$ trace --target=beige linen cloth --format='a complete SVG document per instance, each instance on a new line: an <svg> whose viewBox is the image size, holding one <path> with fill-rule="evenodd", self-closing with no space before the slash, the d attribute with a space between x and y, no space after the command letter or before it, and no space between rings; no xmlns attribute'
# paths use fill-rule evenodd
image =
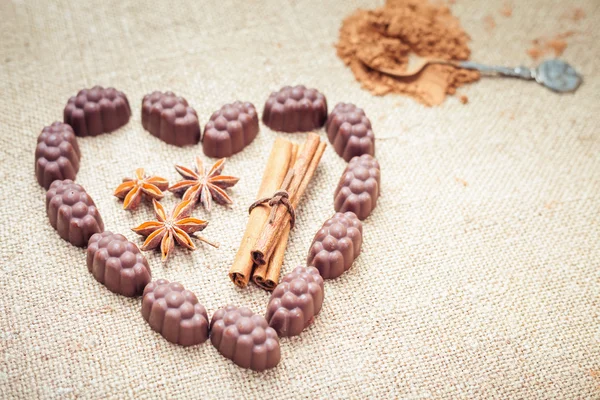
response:
<svg viewBox="0 0 600 400"><path fill-rule="evenodd" d="M533 38L574 30L563 57L585 74L585 83L575 95L556 95L533 83L489 78L459 91L471 100L465 105L451 97L440 107L426 108L403 96L374 97L361 89L333 49L341 19L357 7L372 8L381 3L367 1L242 1L157 3L121 1L86 2L4 0L0 2L0 206L0 397L7 398L465 398L600 399L600 144L599 1L514 1L512 17L501 16L504 1L459 0L451 7L472 37L473 59L490 64L533 64L526 54ZM129 229L154 216L147 202L137 212L125 212L111 191L139 166L176 182L175 162L190 165L202 147L177 148L163 143L143 130L139 119L142 95L154 90L172 90L188 99L200 114L202 126L222 104L237 100L252 101L260 112L269 93L284 85L301 83L323 91L331 108L338 102L352 102L365 109L377 136L376 155L382 166L382 195L374 213L364 223L364 251L347 274L326 283L324 307L313 325L298 337L282 340L280 366L263 374L241 369L220 355L209 342L189 349L173 345L151 330L140 314L140 300L117 296L95 281L86 268L85 251L62 241L46 220L43 190L34 179L34 149L40 129L61 118L65 102L80 89L97 84L116 87L127 94L134 112L128 125L113 133L79 140L83 156L77 180L96 201L108 231L123 233L137 244L142 240ZM248 148L228 160L225 172L242 178L232 191L233 207L216 206L210 214L199 208L194 215L211 221L203 234L221 243L219 250L203 245L194 254L178 247L166 265L155 252L147 253L154 277L178 281L194 292L210 313L227 304L245 305L262 314L270 295L254 286L240 291L227 278L273 139L279 135L300 142L305 135L275 133L261 124L261 133ZM333 213L333 192L346 163L329 147L299 212L285 258L284 273L303 263L314 234ZM566 16L580 6L587 16L576 22ZM167 194L163 204L172 208L176 198Z"/></svg>

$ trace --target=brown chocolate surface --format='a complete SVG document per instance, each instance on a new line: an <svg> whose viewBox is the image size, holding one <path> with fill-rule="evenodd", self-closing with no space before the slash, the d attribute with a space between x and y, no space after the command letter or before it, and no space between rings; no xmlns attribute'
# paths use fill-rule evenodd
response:
<svg viewBox="0 0 600 400"><path fill-rule="evenodd" d="M131 112L129 103L124 93L112 88L104 88L100 86L96 86L91 89L84 89L79 91L77 95L70 98L64 110L64 122L72 126L74 131L77 136L94 136L104 133L111 132L126 124L129 120Z"/></svg>
<svg viewBox="0 0 600 400"><path fill-rule="evenodd" d="M262 316L255 314L248 308L229 305L216 311L213 315L211 322L211 341L221 354L241 367L261 371L274 367L280 362L280 350L278 336L274 329L268 326L266 319Z"/></svg>
<svg viewBox="0 0 600 400"><path fill-rule="evenodd" d="M326 120L327 116L327 104L326 97L315 89L309 89L302 85L292 87L290 86L285 86L278 91L271 93L264 106L262 118L264 123L272 129L277 131L290 132L301 132L314 130L322 127Z"/></svg>
<svg viewBox="0 0 600 400"><path fill-rule="evenodd" d="M89 272L93 275L96 280L115 293L130 297L141 295L145 287L151 281L151 272L147 260L135 244L129 241L122 235L107 231L100 233L96 233L89 239L87 250L87 264Z"/></svg>
<svg viewBox="0 0 600 400"><path fill-rule="evenodd" d="M280 337L293 336L298 335L313 322L315 316L320 312L324 297L324 290L323 279L316 268L312 267L308 267L298 266L290 273L284 276L273 292L267 307L266 319L271 327L277 332Z"/></svg>
<svg viewBox="0 0 600 400"><path fill-rule="evenodd" d="M353 211L361 221L367 218L376 206L378 198L380 194L380 166L376 159L370 155L366 154L359 157L355 157L351 159L340 180L334 194L334 209L339 212Z"/></svg>
<svg viewBox="0 0 600 400"><path fill-rule="evenodd" d="M35 172L38 183L47 190L53 181L68 179L74 180L79 169L81 154L74 132L70 125L55 121L52 125L44 127L38 138L35 154Z"/></svg>
<svg viewBox="0 0 600 400"><path fill-rule="evenodd" d="M259 126L257 113L253 103L237 101L223 106L218 111L214 112L205 127L202 140L204 153L208 156L218 158L228 157L241 151L254 140L259 131Z"/></svg>
<svg viewBox="0 0 600 400"><path fill-rule="evenodd" d="M208 337L208 318L206 310L199 302L194 293L184 289L182 284L162 279L147 284L144 290L142 304L142 315L152 328L170 342L184 346L190 346L205 342Z"/></svg>
<svg viewBox="0 0 600 400"><path fill-rule="evenodd" d="M143 127L154 136L169 144L180 146L192 145L198 143L200 139L200 127L198 117L196 112L193 108L189 106L187 100L169 91L165 92L156 91L144 96L142 103L141 119Z"/></svg>
<svg viewBox="0 0 600 400"><path fill-rule="evenodd" d="M362 242L362 223L353 212L346 212L344 213L337 213L323 224L322 228L317 233L311 245L307 259L307 265L311 265L316 268L324 279L331 279L339 277L342 273L348 270L360 253Z"/></svg>
<svg viewBox="0 0 600 400"><path fill-rule="evenodd" d="M348 162L355 156L360 156L364 154L374 155L375 149L375 140L370 121L366 116L363 110L350 103L338 103L331 112L327 120L325 125L328 137L338 155Z"/></svg>
<svg viewBox="0 0 600 400"><path fill-rule="evenodd" d="M72 181L67 179L54 181L50 186L46 194L46 208L50 223L58 232L61 238L68 241L75 246L83 247L87 245L90 238L93 234L105 231L102 219L92 199L82 187Z"/></svg>

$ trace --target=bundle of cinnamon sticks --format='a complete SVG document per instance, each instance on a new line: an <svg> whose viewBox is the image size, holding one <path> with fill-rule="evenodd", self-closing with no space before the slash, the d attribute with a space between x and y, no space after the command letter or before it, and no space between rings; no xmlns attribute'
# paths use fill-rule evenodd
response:
<svg viewBox="0 0 600 400"><path fill-rule="evenodd" d="M312 177L319 163L326 146L315 133L309 133L306 141L300 146L278 137L275 141L262 178L262 182L257 195L257 199L271 199L274 195L279 194L273 202L264 201L251 209L247 227L234 261L230 269L229 275L234 284L242 288L246 287L250 279L259 286L267 290L273 290L278 284L294 212ZM284 201L278 201L283 191L293 210L284 205Z"/></svg>

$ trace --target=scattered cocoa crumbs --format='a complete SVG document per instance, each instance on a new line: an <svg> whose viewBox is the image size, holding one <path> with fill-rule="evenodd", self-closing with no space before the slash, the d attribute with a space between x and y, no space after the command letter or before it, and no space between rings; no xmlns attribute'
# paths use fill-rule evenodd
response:
<svg viewBox="0 0 600 400"><path fill-rule="evenodd" d="M500 112L500 116L504 117L508 117L509 120L515 120L515 114L513 111L507 110L505 110Z"/></svg>
<svg viewBox="0 0 600 400"><path fill-rule="evenodd" d="M496 23L492 15L486 15L483 19L486 31L490 32L496 28Z"/></svg>
<svg viewBox="0 0 600 400"><path fill-rule="evenodd" d="M527 50L527 54L533 59L536 60L540 58L544 53L544 52L537 47L533 47Z"/></svg>
<svg viewBox="0 0 600 400"><path fill-rule="evenodd" d="M433 64L428 66L416 76L405 78L392 77L364 65L360 59L370 60L368 64L383 68L406 68L410 53L452 60L467 60L471 54L468 46L469 36L462 28L458 20L445 5L430 4L425 0L387 0L384 6L371 10L359 9L344 19L340 31L337 47L337 54L352 71L362 87L377 95L392 93L407 95L427 106L440 105L446 96L455 92L456 88L479 79L480 73L445 65Z"/></svg>
<svg viewBox="0 0 600 400"><path fill-rule="evenodd" d="M547 46L553 50L555 55L560 56L558 55L562 55L567 46L567 44L565 40L561 39L552 39L547 42Z"/></svg>
<svg viewBox="0 0 600 400"><path fill-rule="evenodd" d="M527 54L533 59L536 60L546 55L550 55L557 57L563 54L568 45L566 39L576 33L573 31L568 31L549 38L537 38L532 41L533 47L527 50Z"/></svg>
<svg viewBox="0 0 600 400"><path fill-rule="evenodd" d="M468 186L468 182L465 180L461 178L457 177L455 177L455 181L458 183L462 184L465 188L466 187Z"/></svg>
<svg viewBox="0 0 600 400"><path fill-rule="evenodd" d="M576 7L564 13L562 16L563 19L568 19L574 22L577 22L586 17L586 13L585 12L582 8Z"/></svg>
<svg viewBox="0 0 600 400"><path fill-rule="evenodd" d="M500 10L500 14L507 18L512 16L513 11L513 7L511 3L507 2L505 2Z"/></svg>
<svg viewBox="0 0 600 400"><path fill-rule="evenodd" d="M460 95L459 99L462 104L467 104L469 100L467 96L465 95Z"/></svg>

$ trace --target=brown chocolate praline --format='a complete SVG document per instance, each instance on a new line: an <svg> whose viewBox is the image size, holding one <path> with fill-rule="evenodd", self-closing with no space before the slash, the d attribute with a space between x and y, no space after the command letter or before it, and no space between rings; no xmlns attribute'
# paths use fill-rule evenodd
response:
<svg viewBox="0 0 600 400"><path fill-rule="evenodd" d="M125 236L107 231L100 233L96 233L89 239L87 250L87 264L89 272L93 275L96 280L115 293L130 297L141 295L145 287L151 281L151 272L147 260L135 244L127 240Z"/></svg>
<svg viewBox="0 0 600 400"><path fill-rule="evenodd" d="M322 306L324 295L324 290L323 279L316 268L312 267L308 267L298 266L290 273L284 276L273 292L267 307L266 319L271 327L277 332L280 337L293 336L298 335L313 322L314 318L320 311Z"/></svg>
<svg viewBox="0 0 600 400"><path fill-rule="evenodd" d="M90 238L94 233L104 232L104 226L100 215L92 199L82 187L70 180L57 180L51 184L46 194L46 208L50 223L58 232L61 238L68 241L75 246L83 247L87 245Z"/></svg>
<svg viewBox="0 0 600 400"><path fill-rule="evenodd" d="M185 289L180 283L170 282L163 278L148 284L143 291L142 310L143 318L148 322L152 329L159 333L170 342L184 346L191 346L205 342L208 337L208 318L206 310L199 302L194 293Z"/></svg>
<svg viewBox="0 0 600 400"><path fill-rule="evenodd" d="M143 128L154 136L169 144L182 147L183 146L197 144L200 139L200 127L198 117L196 112L193 108L189 106L187 100L174 94L170 91L164 92L155 91L143 97L141 116Z"/></svg>
<svg viewBox="0 0 600 400"><path fill-rule="evenodd" d="M263 114L262 118L264 123L273 130L285 132L300 132L311 131L322 127L326 120L327 116L327 103L324 95L319 92L315 89L309 89L302 85L292 87L290 86L285 86L278 91L271 93L264 106Z"/></svg>
<svg viewBox="0 0 600 400"><path fill-rule="evenodd" d="M378 161L370 155L366 154L359 157L358 156L351 159L340 180L334 194L334 209L338 212L353 211L361 221L366 219L376 206L378 198L380 194L380 167Z"/></svg>
<svg viewBox="0 0 600 400"><path fill-rule="evenodd" d="M366 116L363 110L350 103L338 103L334 108L330 114L325 125L329 141L331 142L337 154L341 156L346 162L350 161L353 157L365 154L374 155L375 149L375 140L370 121Z"/></svg>
<svg viewBox="0 0 600 400"><path fill-rule="evenodd" d="M253 104L236 101L236 102L222 106L220 110L214 112L205 127L202 140L204 154L210 157L220 158L229 157L241 151L254 140L259 131L259 125L257 113Z"/></svg>
<svg viewBox="0 0 600 400"><path fill-rule="evenodd" d="M114 131L126 124L129 120L131 112L129 103L124 93L112 88L104 88L100 86L96 86L90 89L84 89L79 91L77 95L70 98L64 110L64 122L72 126L74 131L77 136L93 136Z"/></svg>
<svg viewBox="0 0 600 400"><path fill-rule="evenodd" d="M35 172L38 183L47 190L53 181L68 179L74 180L79 169L79 165L81 156L76 137L73 130L70 125L60 122L54 122L52 125L44 127L38 138L35 154Z"/></svg>
<svg viewBox="0 0 600 400"><path fill-rule="evenodd" d="M267 321L263 316L255 314L248 308L229 305L216 311L213 315L211 322L211 342L223 356L231 360L236 364L241 367L259 371L275 367L280 362L280 353L279 340L277 334L273 328L269 327Z"/></svg>
<svg viewBox="0 0 600 400"><path fill-rule="evenodd" d="M342 273L348 270L360 253L362 242L362 223L353 212L346 212L344 213L337 213L323 224L322 228L317 233L311 245L307 259L307 265L311 265L317 268L323 279L331 279L339 277Z"/></svg>

